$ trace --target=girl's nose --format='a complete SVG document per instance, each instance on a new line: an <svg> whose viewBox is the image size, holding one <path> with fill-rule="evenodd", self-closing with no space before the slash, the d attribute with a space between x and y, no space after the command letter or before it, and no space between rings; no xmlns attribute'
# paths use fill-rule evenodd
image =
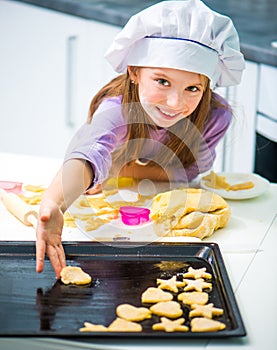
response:
<svg viewBox="0 0 277 350"><path fill-rule="evenodd" d="M183 94L176 91L171 91L173 92L168 93L167 100L167 105L172 108L176 109L180 109L184 107L185 103Z"/></svg>

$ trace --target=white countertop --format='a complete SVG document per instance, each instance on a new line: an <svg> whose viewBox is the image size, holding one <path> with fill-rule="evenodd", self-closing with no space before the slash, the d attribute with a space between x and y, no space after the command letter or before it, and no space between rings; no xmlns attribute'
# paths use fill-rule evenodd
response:
<svg viewBox="0 0 277 350"><path fill-rule="evenodd" d="M223 257L247 333L246 337L221 340L153 340L138 340L135 345L131 340L91 339L89 343L68 341L54 338L0 338L0 349L17 349L19 344L22 350L27 349L124 349L128 350L149 349L204 349L213 350L218 349L273 350L277 349L277 334L276 330L277 318L277 274L275 270L275 264L277 241L277 184L271 184L269 191L256 198L239 201L228 200L232 213L230 221L226 228L219 230L205 241L218 243ZM0 180L20 181L24 183L48 185L63 160L28 156L0 153ZM9 213L0 201L0 241L35 241L35 232L33 228L25 226ZM64 230L63 241L86 241L90 239L77 229Z"/></svg>

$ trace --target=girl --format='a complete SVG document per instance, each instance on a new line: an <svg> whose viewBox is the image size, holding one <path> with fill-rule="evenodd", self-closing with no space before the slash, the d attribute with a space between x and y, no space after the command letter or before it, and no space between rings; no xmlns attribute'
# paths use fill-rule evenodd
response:
<svg viewBox="0 0 277 350"><path fill-rule="evenodd" d="M122 73L101 89L91 102L87 123L78 131L69 148L63 165L44 194L41 204L37 229L36 251L38 273L43 270L45 252L48 256L58 278L65 263L65 257L61 239L63 224L63 213L81 193L96 193L109 176L128 176L140 179L146 178L157 181L176 181L189 182L199 174L211 168L215 157L215 147L226 131L231 121L231 110L226 102L211 90L215 87L239 84L244 66L243 57L239 50L239 43L237 34L230 19L212 11L199 0L187 0L183 1L165 1L152 6L132 17L115 39L105 56L118 73Z"/></svg>

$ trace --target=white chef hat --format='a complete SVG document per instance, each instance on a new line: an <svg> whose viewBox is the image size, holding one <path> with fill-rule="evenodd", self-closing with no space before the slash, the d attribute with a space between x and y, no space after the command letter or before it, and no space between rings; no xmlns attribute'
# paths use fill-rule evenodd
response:
<svg viewBox="0 0 277 350"><path fill-rule="evenodd" d="M245 66L243 55L240 51L238 35L230 18L213 11L199 0L185 0L181 1L164 1L151 6L131 17L127 24L115 38L111 46L105 54L106 58L118 73L126 72L127 66L138 66L172 68L199 73L208 77L211 82L211 87L236 85L240 82L242 73Z"/></svg>

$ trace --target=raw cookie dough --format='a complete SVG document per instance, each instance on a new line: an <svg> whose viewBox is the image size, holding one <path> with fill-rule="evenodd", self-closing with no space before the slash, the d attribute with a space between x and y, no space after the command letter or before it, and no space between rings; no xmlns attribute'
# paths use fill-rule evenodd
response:
<svg viewBox="0 0 277 350"><path fill-rule="evenodd" d="M222 330L226 328L226 325L219 321L214 320L202 317L196 317L198 318L193 318L191 321L191 331L194 332L206 332L217 331Z"/></svg>
<svg viewBox="0 0 277 350"><path fill-rule="evenodd" d="M160 288L150 287L144 291L141 296L141 299L142 303L156 303L162 301L169 301L173 299L173 295L171 293L163 291Z"/></svg>
<svg viewBox="0 0 277 350"><path fill-rule="evenodd" d="M200 189L190 188L184 188L160 193L154 197L151 208L150 218L154 221L154 228L158 236L192 236L202 239L211 235L214 231L227 225L230 217L230 208L226 201L221 197L213 192Z"/></svg>
<svg viewBox="0 0 277 350"><path fill-rule="evenodd" d="M130 321L141 321L148 318L151 318L151 312L148 308L142 307L136 307L132 305L128 304L122 304L118 306L117 305L116 312L117 316L123 319Z"/></svg>
<svg viewBox="0 0 277 350"><path fill-rule="evenodd" d="M163 330L166 332L173 332L177 331L186 332L190 329L188 327L183 325L183 324L185 321L185 319L184 318L180 318L175 320L171 320L165 317L161 317L161 322L159 323L153 324L152 329L155 330Z"/></svg>
<svg viewBox="0 0 277 350"><path fill-rule="evenodd" d="M61 270L61 281L65 284L70 284L83 285L91 283L92 279L90 275L84 272L80 267L74 266L67 266Z"/></svg>
<svg viewBox="0 0 277 350"><path fill-rule="evenodd" d="M179 303L175 301L167 301L163 302L160 302L150 307L150 311L155 314L161 316L165 316L169 318L175 318L179 317L183 314L183 310L181 308L180 303Z"/></svg>

